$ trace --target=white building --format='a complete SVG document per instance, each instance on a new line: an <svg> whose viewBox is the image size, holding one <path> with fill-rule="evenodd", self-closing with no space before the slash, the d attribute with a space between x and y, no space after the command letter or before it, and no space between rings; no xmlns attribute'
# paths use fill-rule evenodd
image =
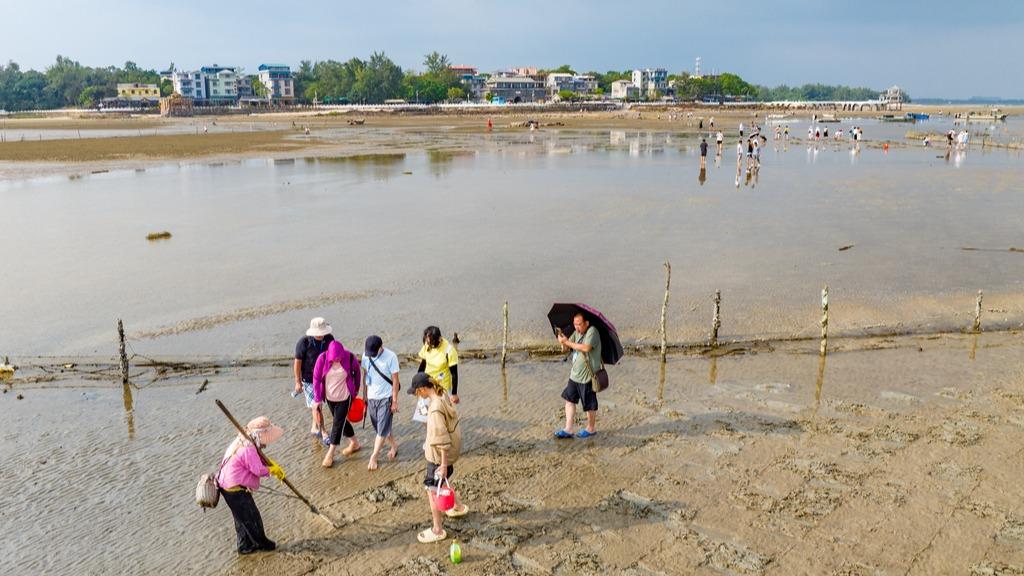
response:
<svg viewBox="0 0 1024 576"><path fill-rule="evenodd" d="M648 68L643 70L637 69L632 72L632 82L640 91L641 95L647 97L652 97L656 92L663 94L667 91L668 85L668 74L667 69L661 68L652 69Z"/></svg>
<svg viewBox="0 0 1024 576"><path fill-rule="evenodd" d="M239 69L232 67L222 67L216 65L209 67L203 67L201 70L204 74L206 78L207 94L207 100L212 103L221 104L233 104L237 102L238 98L237 80Z"/></svg>
<svg viewBox="0 0 1024 576"><path fill-rule="evenodd" d="M640 94L639 88L629 80L617 80L612 82L611 87L611 99L628 100L638 99Z"/></svg>
<svg viewBox="0 0 1024 576"><path fill-rule="evenodd" d="M282 103L289 103L293 102L295 98L294 85L294 80L289 66L278 64L261 64L258 69L258 78L261 84L265 87L270 100Z"/></svg>
<svg viewBox="0 0 1024 576"><path fill-rule="evenodd" d="M545 80L545 85L550 96L555 96L561 91L566 90L578 94L585 95L593 94L596 90L597 86L597 80L591 75L582 75L566 73L549 73Z"/></svg>
<svg viewBox="0 0 1024 576"><path fill-rule="evenodd" d="M205 80L203 74L199 71L174 71L172 74L172 80L174 93L191 99L196 102L201 102L206 100L206 95Z"/></svg>
<svg viewBox="0 0 1024 576"><path fill-rule="evenodd" d="M220 66L216 65L204 67L197 71L175 71L172 75L172 80L174 92L184 97L192 98L195 103L202 105L207 104L234 105L239 98L238 87L238 78L241 72L241 68Z"/></svg>

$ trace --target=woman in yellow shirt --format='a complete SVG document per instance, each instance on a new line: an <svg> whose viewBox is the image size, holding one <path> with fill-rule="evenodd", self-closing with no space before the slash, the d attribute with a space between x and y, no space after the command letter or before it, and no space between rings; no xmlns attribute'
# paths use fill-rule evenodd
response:
<svg viewBox="0 0 1024 576"><path fill-rule="evenodd" d="M451 401L455 404L459 404L458 387L458 353L456 348L443 338L439 328L435 326L429 326L423 332L423 345L417 356L421 361L417 372L424 372L437 381L439 385L451 396ZM426 411L424 407L422 416L419 404L413 418L419 421L426 422Z"/></svg>

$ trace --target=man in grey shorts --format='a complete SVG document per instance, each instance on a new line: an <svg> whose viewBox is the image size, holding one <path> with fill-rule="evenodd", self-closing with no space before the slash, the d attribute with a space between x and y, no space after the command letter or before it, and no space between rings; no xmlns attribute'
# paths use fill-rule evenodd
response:
<svg viewBox="0 0 1024 576"><path fill-rule="evenodd" d="M373 452L369 461L368 470L373 471L378 469L378 458L385 440L390 444L388 459L393 461L397 455L398 448L392 433L393 414L398 412L398 393L400 389L399 372L400 368L397 356L394 352L384 347L380 336L369 336L366 341L362 365L364 377L364 385L367 391L367 411L376 433Z"/></svg>

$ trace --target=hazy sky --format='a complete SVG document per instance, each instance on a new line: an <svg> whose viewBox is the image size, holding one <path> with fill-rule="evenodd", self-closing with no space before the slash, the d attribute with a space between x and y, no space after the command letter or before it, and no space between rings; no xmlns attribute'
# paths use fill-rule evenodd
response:
<svg viewBox="0 0 1024 576"><path fill-rule="evenodd" d="M380 49L404 68L422 68L423 54L435 50L448 54L452 62L476 65L484 72L512 66L553 67L567 62L580 71L663 66L671 71L692 70L695 56L701 56L705 71L732 71L757 84L823 82L882 88L898 83L916 97L1024 96L1024 1L774 0L685 2L654 0L415 0L351 1L211 0L0 0L0 61L14 60L26 68L44 69L61 53L90 66L118 64L130 59L147 68L164 68L172 61L179 68L196 68L204 64L241 65L252 71L262 62L279 62L296 66L300 60L364 58Z"/></svg>

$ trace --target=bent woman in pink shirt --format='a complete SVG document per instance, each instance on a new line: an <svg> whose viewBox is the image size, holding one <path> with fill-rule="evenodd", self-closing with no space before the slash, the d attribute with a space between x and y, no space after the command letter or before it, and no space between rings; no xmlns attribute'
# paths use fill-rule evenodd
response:
<svg viewBox="0 0 1024 576"><path fill-rule="evenodd" d="M279 439L284 432L264 416L252 420L246 427L247 438L240 435L234 439L225 452L217 482L220 492L232 513L236 530L238 554L250 554L261 550L270 551L276 549L276 544L267 538L260 514L252 495L260 487L260 478L273 475L280 480L284 478L284 471L273 461L264 462L253 443L257 443L263 448Z"/></svg>

